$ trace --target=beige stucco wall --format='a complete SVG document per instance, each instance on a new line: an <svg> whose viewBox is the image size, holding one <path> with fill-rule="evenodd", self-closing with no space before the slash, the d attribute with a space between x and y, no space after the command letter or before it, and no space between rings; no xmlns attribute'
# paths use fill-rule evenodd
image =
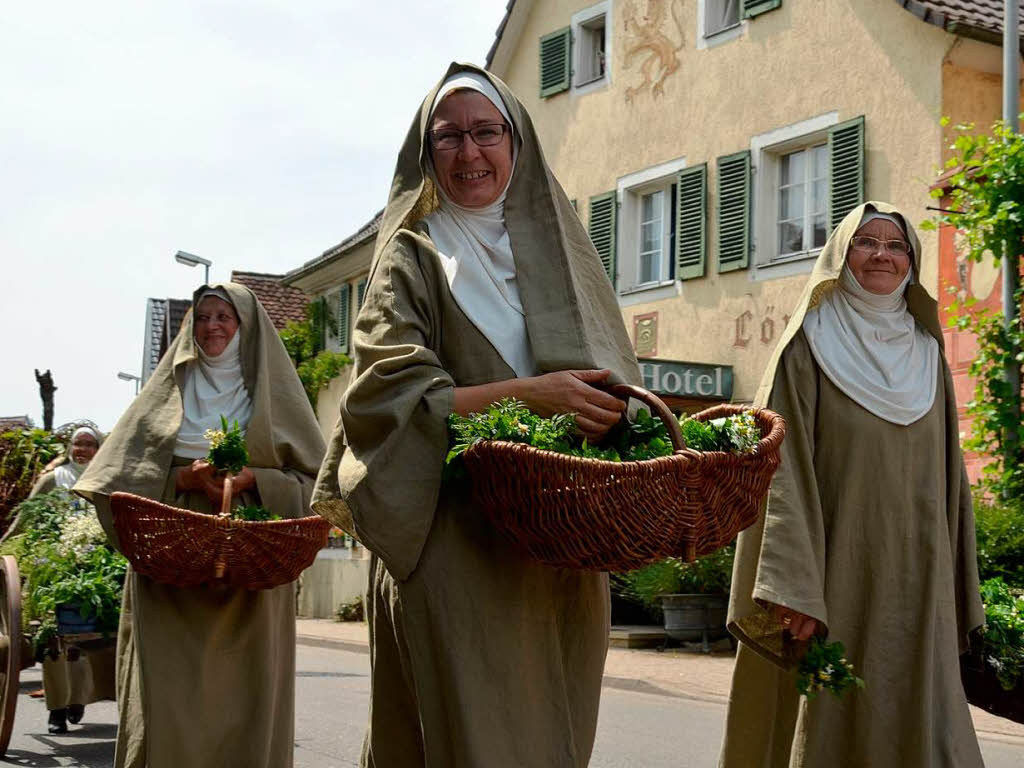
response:
<svg viewBox="0 0 1024 768"><path fill-rule="evenodd" d="M943 115L950 118L950 126L944 131L943 152L943 161L951 155L949 145L956 135L953 125L973 123L979 131L985 131L997 120L1002 117L1002 52L1000 48L977 41L963 39L958 41L947 56L943 68ZM1024 96L1019 104L1024 112Z"/></svg>
<svg viewBox="0 0 1024 768"><path fill-rule="evenodd" d="M331 381L327 388L321 390L318 396L316 410L317 419L325 440L329 439L334 430L340 411L340 403L342 395L347 387L351 378L352 366L346 366L339 375Z"/></svg>
<svg viewBox="0 0 1024 768"><path fill-rule="evenodd" d="M666 79L661 97L644 90L628 104L625 89L639 82L642 52L625 68L628 48L637 42L625 26L627 14L642 20L649 0L613 0L611 85L581 96L569 91L542 101L538 91L538 39L569 24L573 13L594 4L585 0L533 0L523 24L523 33L501 74L527 106L538 129L549 162L571 198L577 198L585 221L588 197L614 189L619 177L683 156L689 165L709 162L710 214L708 276L683 283L679 297L624 307L623 316L631 333L635 314L659 312L658 358L734 365L736 399L749 399L804 281L804 276L755 280L754 270L722 275L715 274L715 158L749 148L753 136L834 111L841 121L863 114L866 119L866 196L902 205L915 223L927 218L928 186L941 162L941 130L938 123L943 107L943 60L956 38L912 16L890 0L784 0L781 8L745 23L741 37L701 51L697 47L697 1L675 0L682 22L667 21L661 29L678 45L679 70ZM937 281L936 243L931 233L922 233L925 247L922 281L934 292Z"/></svg>

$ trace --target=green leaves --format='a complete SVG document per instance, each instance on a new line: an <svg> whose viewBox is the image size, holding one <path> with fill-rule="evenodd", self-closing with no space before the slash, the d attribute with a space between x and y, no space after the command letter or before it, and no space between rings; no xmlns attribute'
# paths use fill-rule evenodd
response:
<svg viewBox="0 0 1024 768"><path fill-rule="evenodd" d="M238 507L232 509L232 518L245 521L256 521L260 522L282 520L281 515L273 514L262 505L247 505Z"/></svg>
<svg viewBox="0 0 1024 768"><path fill-rule="evenodd" d="M636 570L612 575L612 588L616 594L630 601L641 603L651 611L657 613L660 609L660 596L664 594L700 594L727 595L730 589L735 549L735 545L731 545L688 563L680 558L667 558Z"/></svg>
<svg viewBox="0 0 1024 768"><path fill-rule="evenodd" d="M845 656L845 649L842 643L838 642L827 643L814 635L809 642L807 651L799 663L796 684L799 692L812 699L822 691L827 691L839 698L850 688L865 688L864 681L855 675L853 665L849 663Z"/></svg>
<svg viewBox="0 0 1024 768"><path fill-rule="evenodd" d="M249 463L249 455L244 437L236 420L230 430L226 419L222 414L221 419L222 427L221 431L208 430L205 435L210 442L210 449L207 456L207 461L222 472L238 473Z"/></svg>
<svg viewBox="0 0 1024 768"><path fill-rule="evenodd" d="M1001 686L1007 690L1014 690L1024 677L1024 595L1008 587L1000 577L987 580L981 584L981 594L985 606L986 624L982 631L984 662L994 669Z"/></svg>
<svg viewBox="0 0 1024 768"><path fill-rule="evenodd" d="M33 497L18 506L23 532L5 542L4 553L16 556L22 576L23 618L27 633L38 651L56 634L55 610L59 604L77 604L85 618L95 617L100 632L115 632L118 626L122 588L128 562L109 546L92 508L77 509L80 502L64 489Z"/></svg>
<svg viewBox="0 0 1024 768"><path fill-rule="evenodd" d="M327 310L325 302L317 301L309 304L306 309L306 319L301 322L291 321L278 333L287 352L291 358L311 404L315 409L320 391L328 386L344 367L353 361L348 355L323 349L322 332L324 328L337 336L337 319Z"/></svg>

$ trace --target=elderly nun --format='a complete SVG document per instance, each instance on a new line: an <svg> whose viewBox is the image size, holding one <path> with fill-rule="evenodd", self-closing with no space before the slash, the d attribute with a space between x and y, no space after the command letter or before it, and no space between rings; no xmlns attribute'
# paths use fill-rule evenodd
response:
<svg viewBox="0 0 1024 768"><path fill-rule="evenodd" d="M109 494L120 490L199 512L216 513L224 485L203 458L208 452L205 430L219 428L222 415L244 429L251 463L235 476L235 504L261 504L284 518L306 516L316 470L324 454L322 437L302 385L268 315L248 288L231 283L198 289L180 332L140 394L126 411L74 490L92 501L116 546L109 510ZM253 591L217 584L183 590L128 571L119 630L118 679L119 725L115 758L116 768L223 768L287 768L293 764L295 633L295 586Z"/></svg>
<svg viewBox="0 0 1024 768"><path fill-rule="evenodd" d="M544 160L536 132L523 106L498 78L472 66L455 64L421 104L400 155L377 243L367 293L355 327L355 370L314 496L314 508L357 537L373 552L367 604L372 668L370 719L362 765L383 768L422 766L516 766L520 768L581 768L588 764L595 734L609 619L609 594L606 574L552 568L534 561L499 536L468 500L464 485L442 482L449 414L476 412L504 397L516 397L538 413L574 412L581 432L597 440L619 421L625 405L596 386L606 382L639 383L639 372L609 281L569 201Z"/></svg>
<svg viewBox="0 0 1024 768"><path fill-rule="evenodd" d="M67 733L67 723L77 724L83 719L86 705L115 697L114 674L115 656L113 647L82 649L74 661L70 661L65 650L56 658L46 655L43 661L43 687L48 715L48 731L52 734ZM40 476L31 491L30 497L60 489L70 490L82 475L103 442L103 436L95 427L81 424L71 434L63 457L58 465ZM17 518L4 535L5 539L20 532L20 518ZM88 506L80 500L80 506Z"/></svg>
<svg viewBox="0 0 1024 768"><path fill-rule="evenodd" d="M922 249L907 216L886 203L867 203L850 212L828 240L764 377L756 402L782 413L788 424L782 464L771 486L766 512L757 525L740 535L733 577L729 622L740 641L720 766L742 768L899 766L903 768L981 768L982 760L959 673L959 657L968 647L968 634L982 623L970 489L958 441L958 421L950 372L944 356L936 302L918 282ZM866 688L846 692L840 700L824 694L808 702L797 694L792 666L804 641L814 635L840 641Z"/></svg>

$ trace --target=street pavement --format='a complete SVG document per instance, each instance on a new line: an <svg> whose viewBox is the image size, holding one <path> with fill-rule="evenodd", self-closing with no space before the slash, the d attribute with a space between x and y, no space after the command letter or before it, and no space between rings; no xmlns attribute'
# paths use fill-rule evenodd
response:
<svg viewBox="0 0 1024 768"><path fill-rule="evenodd" d="M715 765L725 712L724 700L713 690L730 661L727 657L706 657L695 653L663 654L613 649L603 691L599 729L591 768L709 768ZM296 768L345 768L356 765L366 718L369 684L369 665L365 646L352 639L326 638L303 632L300 624L296 682ZM53 737L46 733L46 712L41 700L28 698L27 691L38 688L41 674L37 666L23 673L13 738L4 764L49 768L54 765L111 768L116 725L116 706L110 701L88 707L84 724L72 727L67 736ZM981 731L982 746L988 768L1009 768L1024 765L1024 737ZM683 689L672 670L658 677L649 670L681 664L711 669L710 680L688 691ZM646 677L628 676L639 669Z"/></svg>

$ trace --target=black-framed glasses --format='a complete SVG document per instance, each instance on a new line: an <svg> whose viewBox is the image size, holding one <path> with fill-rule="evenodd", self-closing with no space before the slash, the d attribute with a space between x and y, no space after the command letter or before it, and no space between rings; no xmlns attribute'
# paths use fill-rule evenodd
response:
<svg viewBox="0 0 1024 768"><path fill-rule="evenodd" d="M858 235L853 237L851 244L853 248L864 251L874 253L883 248L892 254L905 255L909 255L911 249L909 243L903 240L894 239L890 240L881 240L870 236L862 235Z"/></svg>
<svg viewBox="0 0 1024 768"><path fill-rule="evenodd" d="M433 149L445 151L458 149L462 146L465 134L469 136L478 147L499 145L509 127L503 123L479 124L468 130L462 130L455 128L446 128L428 131Z"/></svg>

